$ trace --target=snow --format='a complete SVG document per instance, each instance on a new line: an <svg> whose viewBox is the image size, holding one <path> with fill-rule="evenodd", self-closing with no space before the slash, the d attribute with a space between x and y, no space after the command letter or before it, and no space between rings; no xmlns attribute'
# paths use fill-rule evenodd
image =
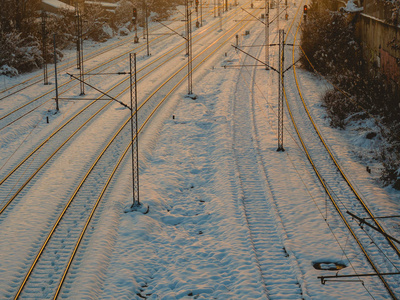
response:
<svg viewBox="0 0 400 300"><path fill-rule="evenodd" d="M149 213L125 212L132 202L130 157L125 159L108 189L74 262L61 298L87 299L267 299L370 299L367 288L376 300L389 297L376 279L367 278L363 281L321 284L317 276L337 274L328 269L341 262L347 266L338 274L355 274L347 258L359 273L370 272L364 258L349 241L348 233L332 210L327 211L326 198L293 134L290 125L285 120L285 152L276 152L277 77L272 71L256 70L255 85L250 85L251 69L240 70L228 66L251 62L228 44L193 74L195 99L187 98L185 84L172 94L140 135L140 200L151 208ZM0 265L0 298L14 297L9 283L18 284L13 273L23 274L33 255L34 245L39 244L62 202L74 189L78 181L109 138L129 112L114 103L68 144L31 185L6 216L0 216L0 250L2 254ZM359 189L363 190L373 210L385 214L399 214L399 191L381 188L377 183L379 164L374 161L372 174L365 173L365 159L371 159L379 145L379 138L367 139L365 134L377 131L372 122L367 120L365 124L355 124L347 131L330 128L320 98L328 83L306 72L298 70L300 81L312 114L330 145ZM48 112L53 106L53 102L2 133L0 167L2 178L8 169L83 106L83 101L61 102L61 113L53 115ZM173 59L159 71L139 83L139 97L141 101L151 92L154 86L169 76L187 58L182 55L177 59ZM151 47L151 58L139 53L139 67L155 59L183 40L178 36L173 36L166 42ZM27 90L13 96L12 102L0 101L1 116L13 107L33 97ZM242 45L259 44L259 36L263 37L263 26L252 25L251 34L240 40ZM119 79L109 76L106 80L91 77L88 81L104 90ZM116 55L118 49L87 63L85 69ZM208 35L198 46L207 45L231 25L224 26L222 31ZM264 216L258 220L251 215L252 204L259 205ZM272 47L270 60L275 69L278 51ZM277 42L277 29L271 27L270 43ZM280 288L284 284L295 286L302 294ZM51 88L37 85L35 93L43 93ZM127 69L126 62L121 60L116 70ZM270 266L271 274L260 274L264 266ZM313 263L321 263L323 271L314 269ZM214 23L212 15L207 18L207 27ZM61 83L69 79L65 74L59 77ZM50 125L44 122L45 115L50 115ZM98 44L84 44L89 48L97 48ZM260 225L269 230L255 232ZM89 90L86 97L95 97L94 92ZM17 77L6 84L24 80ZM77 87L69 94L78 95ZM342 252L343 245L346 249L347 257ZM121 101L129 101L125 95Z"/></svg>
<svg viewBox="0 0 400 300"><path fill-rule="evenodd" d="M354 0L348 0L347 4L346 2L346 7L343 9L347 12L359 12L363 11L363 7L357 7L357 6L354 2Z"/></svg>
<svg viewBox="0 0 400 300"><path fill-rule="evenodd" d="M118 4L114 3L98 1L85 1L86 4L96 5L100 5L104 7L104 8L113 9L117 8L118 6Z"/></svg>
<svg viewBox="0 0 400 300"><path fill-rule="evenodd" d="M42 3L46 4L57 9L65 9L70 11L73 12L75 11L75 9L74 7L63 2L58 0L42 0Z"/></svg>
<svg viewBox="0 0 400 300"><path fill-rule="evenodd" d="M102 26L103 32L107 34L108 38L112 37L113 35L113 31L111 27L107 24L103 24Z"/></svg>

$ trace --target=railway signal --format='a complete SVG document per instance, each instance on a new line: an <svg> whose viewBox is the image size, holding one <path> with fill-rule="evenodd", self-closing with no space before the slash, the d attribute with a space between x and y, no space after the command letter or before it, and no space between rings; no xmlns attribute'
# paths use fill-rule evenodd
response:
<svg viewBox="0 0 400 300"><path fill-rule="evenodd" d="M132 21L134 25L136 25L137 17L137 9L135 8L133 8L133 14Z"/></svg>
<svg viewBox="0 0 400 300"><path fill-rule="evenodd" d="M288 0L285 0L285 20L288 20L288 11L287 13L288 5Z"/></svg>
<svg viewBox="0 0 400 300"><path fill-rule="evenodd" d="M307 13L308 9L307 5L304 5L303 10L303 16L305 22L307 19Z"/></svg>
<svg viewBox="0 0 400 300"><path fill-rule="evenodd" d="M134 7L133 10L132 22L134 25L135 35L134 39L134 43L138 43L139 41L139 39L137 35L137 8Z"/></svg>

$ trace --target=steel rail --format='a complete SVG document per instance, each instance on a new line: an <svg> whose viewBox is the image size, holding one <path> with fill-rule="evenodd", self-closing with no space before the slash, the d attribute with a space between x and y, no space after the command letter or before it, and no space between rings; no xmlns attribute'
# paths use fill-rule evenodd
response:
<svg viewBox="0 0 400 300"><path fill-rule="evenodd" d="M267 299L271 298L270 294L267 287L268 283L265 279L265 273L269 273L265 269L260 262L262 258L257 248L254 236L254 230L250 224L250 217L251 213L249 213L248 204L249 201L246 202L247 197L243 197L242 201L243 211L246 223L246 227L249 232L249 236L254 254L258 270L259 270L261 278L261 282L263 286L264 293ZM249 73L251 83L247 82L242 73L242 77L252 95L251 97L254 101L254 96L253 91L251 87L255 88L254 87L256 76L257 68L261 65L255 64L253 65L245 64L241 67L240 73L246 67L252 67L252 71L248 70L248 75ZM301 6L300 5L296 12L296 15L293 19L290 24L285 24L285 27L290 29L292 27L299 10ZM258 51L257 55L254 55L253 59L257 59L261 54L263 50L262 46ZM240 182L241 188L241 193L243 193L243 185L242 181L241 176L238 176ZM257 45L247 46L248 47L257 47ZM238 168L238 163L236 160L236 168ZM302 286L299 288L304 292ZM260 35L264 35L264 32L261 32ZM257 155L261 155L260 154L257 150ZM239 169L236 171L240 173ZM253 127L254 125L254 119L253 121ZM240 158L236 158L237 161ZM248 55L250 53L245 53ZM243 59L243 64L245 61ZM236 156L239 154L235 154Z"/></svg>
<svg viewBox="0 0 400 300"><path fill-rule="evenodd" d="M111 144L128 123L131 119L128 118L106 146L83 178L57 220L41 248L18 291L14 299L18 299L28 279L50 239L71 203L92 171ZM128 152L128 151L132 144L132 140L130 142L119 159L102 190L100 195L96 201L79 237L69 261L63 274L62 279L57 289L54 299L56 299L58 296L67 274L88 226L106 190L114 176L118 168ZM163 98L157 105L149 115L139 129L139 133L143 130L144 126L148 123L151 118L164 102L183 82L187 76L186 74ZM247 25L248 21L246 24L236 25L229 30L231 31L236 27L240 27L228 37L226 41L221 44L197 64L193 69L194 72L199 67L212 55L223 46L238 32ZM139 106L137 113L156 93L159 90L177 75L185 69L187 64L187 63L171 76L155 91ZM227 32L208 46L193 58L193 61L199 57L230 32Z"/></svg>
<svg viewBox="0 0 400 300"><path fill-rule="evenodd" d="M283 88L284 95L287 108L293 125L300 141L307 158L324 189L339 215L358 245L370 265L377 274L380 273L376 266L358 238L353 230L336 202L325 181L320 173L317 168L311 156L296 124L294 117L290 108L288 100L285 89ZM383 276L378 275L381 281L390 295L393 299L397 299L389 285ZM295 38L297 36L300 26L298 26L296 31ZM300 94L300 88L296 79L296 84ZM293 62L295 62L294 57L294 47L292 51L293 55ZM302 22L300 17L299 24Z"/></svg>
<svg viewBox="0 0 400 300"><path fill-rule="evenodd" d="M129 149L132 145L132 140L126 148L115 166L104 187L93 208L81 233L68 263L58 287L55 295L53 299L57 299L72 263L75 256L80 245L87 228L92 218L99 203L103 197L106 190L110 184L116 172L126 155ZM149 115L139 129L138 134L142 132L143 129L148 122L155 113L163 103L183 82L187 78L186 74L166 95ZM193 72L207 59L225 44L221 44L221 45L200 62L193 68ZM242 29L246 25L244 25L235 32L229 38L233 37L238 31ZM179 72L183 70L187 66L185 65ZM130 119L130 117L124 125L125 126ZM135 139L137 138L136 134L134 138ZM140 109L142 105L138 108ZM149 96L152 97L153 95Z"/></svg>
<svg viewBox="0 0 400 300"><path fill-rule="evenodd" d="M26 186L36 175L57 153L63 146L90 121L104 109L114 101L110 100L98 111L94 114L86 121L65 140L39 167L15 193L6 203L0 210L0 216L5 210ZM0 186L14 173L31 157L38 151L54 136L59 132L73 120L82 113L88 108L96 103L102 96L102 95L96 100L95 100L75 115L72 118L56 131L52 134L19 163L19 164L0 181ZM139 72L147 68L161 59L174 51L186 43L182 42L155 60L151 62L147 65L139 69ZM192 39L199 37L197 41L198 41L206 37L205 35L199 36L203 33L219 25L215 24L205 30L195 35ZM169 61L168 59L154 69L151 70L137 80L140 81L153 72ZM105 92L108 93L129 79L128 77L117 84ZM122 92L118 93L117 98L129 89L127 86ZM226 18L225 23L234 17L233 14L228 18ZM172 57L178 56L182 50L178 52ZM158 91L159 89L155 90Z"/></svg>
<svg viewBox="0 0 400 300"><path fill-rule="evenodd" d="M97 99L95 101L91 103L86 107L84 108L74 116L70 118L71 119L67 122L50 136L41 144L34 150L17 166L5 177L1 180L0 181L0 185L2 185L7 178L12 174L15 170L19 168L22 163L23 163L30 157L53 136L57 133L72 120L86 109L96 101ZM182 42L164 54L148 64L138 70L138 72L140 72L152 65L172 52L180 47L186 43ZM108 93L117 86L128 80L128 78L127 78L122 81L107 91L106 93ZM150 71L140 78L137 80L140 81L142 80L148 75L155 70ZM193 39L198 37L202 32L193 36ZM205 30L207 30L211 29L215 26L218 26L214 24L209 28ZM203 37L199 38L199 40L204 39L204 35ZM227 21L226 22L232 18L231 16ZM176 56L180 53L178 53L174 56ZM126 91L127 89L123 90ZM123 53L126 54L128 53ZM118 96L120 95L119 93Z"/></svg>
<svg viewBox="0 0 400 300"><path fill-rule="evenodd" d="M357 199L371 219L372 219L381 232L386 233L385 231L376 218L365 202L356 190L355 188L344 172L342 167L340 165L321 134L317 127L315 122L312 117L306 104L303 96L300 89L297 76L296 69L295 65L293 65L294 78L295 78L297 89L305 110L318 136L320 140L323 144L329 155L336 167L340 174L347 184ZM400 252L399 248L395 245L391 239L385 236L386 239L395 252L400 258ZM293 53L293 62L294 60L294 51Z"/></svg>
<svg viewBox="0 0 400 300"><path fill-rule="evenodd" d="M110 100L104 105L94 114L87 120L64 141L31 175L18 189L14 194L5 204L0 210L0 215L4 212L15 199L28 184L39 172L60 150L67 143L87 124L96 116L109 105L114 101ZM0 181L0 185L2 184L18 169L31 157L45 145L54 135L60 131L85 110L89 107L95 104L98 100L95 100L78 113L66 123L44 141L36 148L22 161L4 178ZM175 50L182 46L185 42L179 44L163 55L150 63L139 70L140 71L148 67ZM151 73L153 72L169 61L168 59L154 69L153 69L141 77L138 81L142 80ZM122 81L115 86L108 90L106 93L108 93L129 79L128 77ZM215 25L209 27L206 31L200 32L192 38L199 37L203 33L209 30L218 25L214 24ZM116 97L118 97L128 90L130 88L126 87L124 90L119 93ZM233 18L234 15L232 15L224 21L226 22ZM205 35L202 35L198 40L205 38ZM182 50L178 52L173 56L178 56ZM101 95L99 98L103 97ZM155 90L158 91L159 89Z"/></svg>
<svg viewBox="0 0 400 300"><path fill-rule="evenodd" d="M19 107L0 117L0 121L6 118L38 100L53 92L56 89L52 89L39 96ZM93 71L120 58L128 53L132 52L132 49L116 56L85 72L86 75ZM27 112L21 116L15 119L6 125L0 128L2 130L15 122L43 105L51 101L53 99L49 99L44 102L36 107ZM151 40L152 43L157 40L162 39L157 42L161 42L168 37L161 35L156 37ZM134 48L133 51L140 49L139 51L145 51L145 44L141 44ZM61 94L63 94L78 85L80 83L76 83L71 87L63 91ZM58 87L60 88L74 81L72 78ZM106 53L108 51L101 52L99 55ZM182 25L178 27L179 29L185 25ZM208 13L209 14L213 13L210 10ZM193 20L192 23L196 21L197 20ZM105 69L105 70L112 66L112 65ZM161 25L157 30L162 27ZM97 57L95 56L89 59ZM164 37L164 39L161 38ZM113 48L114 49L117 47ZM58 72L59 73L62 71Z"/></svg>

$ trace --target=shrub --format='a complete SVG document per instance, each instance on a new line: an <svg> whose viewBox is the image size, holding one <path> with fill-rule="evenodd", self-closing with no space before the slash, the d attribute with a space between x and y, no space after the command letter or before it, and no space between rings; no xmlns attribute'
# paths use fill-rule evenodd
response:
<svg viewBox="0 0 400 300"><path fill-rule="evenodd" d="M304 68L314 72L313 66L320 73L328 78L341 91L334 89L327 91L322 100L326 106L327 113L330 118L332 126L343 128L352 116L365 117L372 114L379 122L382 136L386 142L386 148L382 151L380 159L384 168L380 178L384 184L394 184L395 188L400 188L400 112L397 86L391 84L382 75L373 76L363 69L365 64L361 56L359 43L355 37L354 25L348 19L344 13L334 12L322 7L323 3L313 0L310 5L307 23L303 26L301 46L307 56L303 55L301 61Z"/></svg>
<svg viewBox="0 0 400 300"><path fill-rule="evenodd" d="M0 66L7 65L12 68L16 69L19 72L27 72L35 69L41 66L42 62L43 62L41 53L40 44L37 38L31 35L24 37L23 38L22 34L15 31L13 31L6 33L0 31Z"/></svg>
<svg viewBox="0 0 400 300"><path fill-rule="evenodd" d="M358 43L354 37L354 27L352 23L348 21L345 15L338 12L334 12L321 8L317 9L316 0L313 0L310 5L307 22L302 28L301 46L313 66L320 72L325 75L330 74L341 74L345 76L358 68L358 64L361 59L360 52L360 48ZM312 68L304 54L301 58L301 62L304 68L312 71Z"/></svg>

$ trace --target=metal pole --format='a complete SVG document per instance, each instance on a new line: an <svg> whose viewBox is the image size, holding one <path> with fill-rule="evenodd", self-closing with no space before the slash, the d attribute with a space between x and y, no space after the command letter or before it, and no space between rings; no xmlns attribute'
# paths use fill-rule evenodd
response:
<svg viewBox="0 0 400 300"><path fill-rule="evenodd" d="M76 22L77 38L76 42L77 48L77 67L80 71L80 95L84 95L84 88L83 61L83 51L82 30L82 20L80 16L77 4L76 2Z"/></svg>
<svg viewBox="0 0 400 300"><path fill-rule="evenodd" d="M149 47L149 33L148 22L148 18L147 3L145 7L145 11L146 17L145 16L146 23L145 21L146 30L147 40L146 38L147 44L147 56L150 56Z"/></svg>
<svg viewBox="0 0 400 300"><path fill-rule="evenodd" d="M189 21L188 4L189 6L188 0L185 0L185 18L186 24L185 22L186 40L186 54L188 58L189 56ZM189 64L188 65L189 67Z"/></svg>
<svg viewBox="0 0 400 300"><path fill-rule="evenodd" d="M83 25L82 21L82 17L79 15L78 14L79 30L79 35L78 40L79 38L79 43L80 47L79 54L80 62L79 60L80 80L80 88L81 92L80 95L84 95L85 93L84 88L85 90L84 78L84 74L83 55L83 46L82 29Z"/></svg>
<svg viewBox="0 0 400 300"><path fill-rule="evenodd" d="M135 162L134 140L134 121L133 123L134 112L133 105L134 101L133 82L133 77L132 55L130 52L129 56L130 70L130 100L131 116L130 120L131 130L131 153L132 173L132 207L136 205L135 188L135 175L134 177L136 167Z"/></svg>
<svg viewBox="0 0 400 300"><path fill-rule="evenodd" d="M278 147L277 151L284 151L283 142L283 107L284 109L283 102L283 97L284 99L283 90L283 74L284 52L284 30L279 30L279 70L278 91L278 143Z"/></svg>
<svg viewBox="0 0 400 300"><path fill-rule="evenodd" d="M76 45L77 63L77 69L81 68L80 67L80 48L79 31L79 25L80 27L79 20L79 14L78 5L76 1L75 5L75 9L76 15L75 14L76 22Z"/></svg>
<svg viewBox="0 0 400 300"><path fill-rule="evenodd" d="M189 93L190 95L193 94L193 89L192 72L192 37L191 20L191 11L189 14L189 59L190 71L189 75L190 79L190 91Z"/></svg>
<svg viewBox="0 0 400 300"><path fill-rule="evenodd" d="M136 53L134 53L134 72L135 76L134 76L135 96L135 126L136 130L135 135L136 133L136 140L135 138L136 144L136 188L137 204L140 205L139 192L139 157L138 152L139 154L138 131L138 115L137 117L138 109L138 104L137 97L138 99L137 92L137 68L136 57Z"/></svg>
<svg viewBox="0 0 400 300"><path fill-rule="evenodd" d="M56 105L56 110L59 111L58 94L58 89L57 72L57 63L56 46L56 34L53 34L53 41L54 53L54 57L55 79L55 89L56 95L55 99Z"/></svg>
<svg viewBox="0 0 400 300"><path fill-rule="evenodd" d="M266 70L270 69L269 68L268 66L269 64L269 0L265 0L265 54Z"/></svg>
<svg viewBox="0 0 400 300"><path fill-rule="evenodd" d="M139 191L139 168L138 145L138 131L137 108L137 90L136 67L136 53L134 53L132 59L132 54L129 55L130 59L130 74L131 108L131 117L130 121L131 127L131 137L132 145L131 143L132 165L132 183L133 195L132 193L133 201L132 208L136 206L140 206Z"/></svg>
<svg viewBox="0 0 400 300"><path fill-rule="evenodd" d="M276 17L277 21L277 28L279 31L280 27L279 18L280 12L280 8L279 10L280 5L279 1L281 0L276 0L277 8L277 19Z"/></svg>
<svg viewBox="0 0 400 300"><path fill-rule="evenodd" d="M47 58L47 50L46 41L47 37L46 24L46 20L47 16L45 11L43 9L42 12L42 51L43 65L44 85L48 85L48 77Z"/></svg>
<svg viewBox="0 0 400 300"><path fill-rule="evenodd" d="M143 3L142 7L143 17L143 39L147 38L146 37L145 35L146 27L145 29L146 19L146 1L144 0Z"/></svg>
<svg viewBox="0 0 400 300"><path fill-rule="evenodd" d="M83 20L82 15L79 15L80 23L80 43L81 57L81 61L83 65ZM83 67L82 64L81 67Z"/></svg>
<svg viewBox="0 0 400 300"><path fill-rule="evenodd" d="M196 9L195 7L196 13L196 28L199 28L200 26L200 22L198 21L199 19L199 14L198 10L199 10L198 6L197 2L198 3L196 0Z"/></svg>
<svg viewBox="0 0 400 300"><path fill-rule="evenodd" d="M218 13L220 26L220 30L222 30L222 20L221 5L220 0L218 0Z"/></svg>
<svg viewBox="0 0 400 300"><path fill-rule="evenodd" d="M186 11L187 31L187 44L188 64L188 95L192 95L192 53L191 34L191 13L189 10L189 4L188 0L186 0L185 5L186 3Z"/></svg>
<svg viewBox="0 0 400 300"><path fill-rule="evenodd" d="M201 22L200 20L200 26L203 26L202 9L202 1L204 0L200 0L200 18Z"/></svg>
<svg viewBox="0 0 400 300"><path fill-rule="evenodd" d="M216 0L214 0L214 19L216 16Z"/></svg>

